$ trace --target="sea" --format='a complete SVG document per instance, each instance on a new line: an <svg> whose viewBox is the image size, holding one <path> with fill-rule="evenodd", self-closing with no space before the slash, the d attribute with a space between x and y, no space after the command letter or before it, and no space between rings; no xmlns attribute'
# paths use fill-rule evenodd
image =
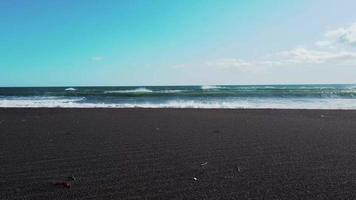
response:
<svg viewBox="0 0 356 200"><path fill-rule="evenodd" d="M115 87L6 87L0 88L0 107L41 107L48 108L52 107L75 108L176 108L225 109L258 109L263 108L270 109L347 109L351 110L356 109L356 85L334 84L336 85L213 85L191 86L145 86Z"/></svg>

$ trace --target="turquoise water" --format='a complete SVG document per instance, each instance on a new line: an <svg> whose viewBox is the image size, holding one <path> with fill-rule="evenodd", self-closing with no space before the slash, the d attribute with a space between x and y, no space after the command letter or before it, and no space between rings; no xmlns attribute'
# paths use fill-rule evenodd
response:
<svg viewBox="0 0 356 200"><path fill-rule="evenodd" d="M213 86L146 86L124 87L45 87L23 88L0 88L0 107L107 107L130 108L134 107L153 108L289 108L312 109L356 109L356 85L245 85Z"/></svg>

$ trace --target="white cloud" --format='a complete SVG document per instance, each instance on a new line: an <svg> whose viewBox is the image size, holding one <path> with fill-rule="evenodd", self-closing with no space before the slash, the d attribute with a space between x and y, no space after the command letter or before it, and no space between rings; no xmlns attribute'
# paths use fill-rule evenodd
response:
<svg viewBox="0 0 356 200"><path fill-rule="evenodd" d="M281 66L304 65L312 64L315 65L325 64L342 65L356 65L356 52L340 51L335 52L314 50L299 47L291 50L283 51L273 54L254 60L247 61L245 60L230 58L232 59L224 59L206 62L208 66L214 66L220 68L237 69L241 71L250 72L255 72L260 71L264 68L269 67Z"/></svg>
<svg viewBox="0 0 356 200"><path fill-rule="evenodd" d="M184 64L178 65L174 68L203 67L209 67L213 69L226 70L235 69L242 72L253 72L251 73L265 71L274 67L282 67L295 66L310 67L318 65L327 66L356 66L356 51L352 51L352 48L343 48L345 45L335 45L338 43L352 45L356 45L356 22L354 24L346 28L340 28L326 32L324 39L316 42L314 44L316 48L297 47L292 49L269 54L255 59L250 60L239 58L227 58L211 60L204 62L192 64Z"/></svg>
<svg viewBox="0 0 356 200"><path fill-rule="evenodd" d="M91 60L94 61L100 61L104 60L104 57L100 56L94 56L96 57L92 57Z"/></svg>
<svg viewBox="0 0 356 200"><path fill-rule="evenodd" d="M215 66L221 68L234 68L243 71L250 71L255 72L268 67L299 65L318 65L322 64L327 65L351 65L356 66L356 51L345 51L343 47L350 46L356 46L356 23L355 23L348 27L334 29L326 32L323 40L315 42L316 49L300 47L275 53L259 58L252 60L245 60L238 58L223 59L207 62L208 66Z"/></svg>
<svg viewBox="0 0 356 200"><path fill-rule="evenodd" d="M356 52L340 51L333 52L327 51L312 50L304 48L299 47L291 50L279 52L273 56L276 61L283 64L326 64L324 63L333 64L356 64Z"/></svg>
<svg viewBox="0 0 356 200"><path fill-rule="evenodd" d="M354 46L356 46L356 22L348 27L343 27L328 31L325 34L325 40L321 41L318 41L316 45L319 46L325 44L331 45L333 43L339 43Z"/></svg>

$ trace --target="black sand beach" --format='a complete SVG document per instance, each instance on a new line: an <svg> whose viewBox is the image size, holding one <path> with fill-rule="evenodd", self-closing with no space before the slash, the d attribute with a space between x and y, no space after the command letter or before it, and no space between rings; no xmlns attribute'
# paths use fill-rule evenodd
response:
<svg viewBox="0 0 356 200"><path fill-rule="evenodd" d="M183 109L10 109L0 109L0 200L25 199L207 199L338 199L356 199L356 111L300 110L205 110Z"/></svg>

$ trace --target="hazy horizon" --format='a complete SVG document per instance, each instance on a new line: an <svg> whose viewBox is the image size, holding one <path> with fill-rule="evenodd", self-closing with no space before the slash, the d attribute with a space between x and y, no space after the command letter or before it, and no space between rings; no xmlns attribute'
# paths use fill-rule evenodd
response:
<svg viewBox="0 0 356 200"><path fill-rule="evenodd" d="M281 83L276 83L274 84L198 84L192 85L186 84L188 85L179 84L173 85L175 84L167 85L58 85L50 86L52 85L46 86L0 86L0 88L52 88L71 88L100 87L135 87L133 88L142 87L178 87L197 86L197 87L204 86L293 86L293 85L297 86L301 86L305 85L309 86L316 85L326 85L324 86L331 85L356 85L356 83L325 83L327 84L319 83L285 83L287 84Z"/></svg>

